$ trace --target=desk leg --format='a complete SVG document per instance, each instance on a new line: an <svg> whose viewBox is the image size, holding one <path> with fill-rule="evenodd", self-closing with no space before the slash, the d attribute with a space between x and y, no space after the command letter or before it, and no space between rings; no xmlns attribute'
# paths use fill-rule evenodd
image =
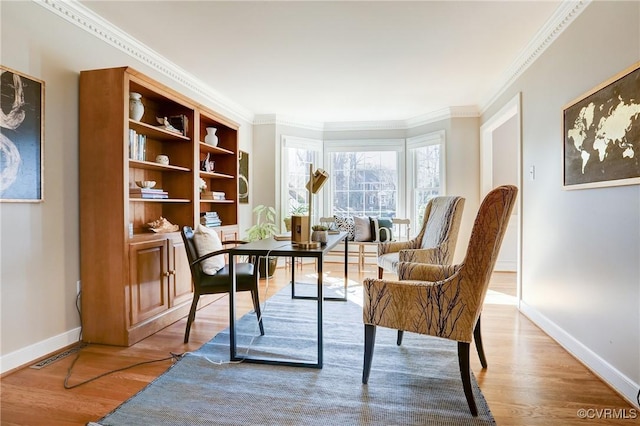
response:
<svg viewBox="0 0 640 426"><path fill-rule="evenodd" d="M232 251L229 255L229 272L231 279L231 287L229 295L229 315L230 333L229 331L230 339L230 361L237 361L236 352L236 341L235 318L235 295L236 291L237 279L235 272L235 259Z"/></svg>
<svg viewBox="0 0 640 426"><path fill-rule="evenodd" d="M295 257L291 257L292 264L291 273L291 295L292 299L296 298L295 293Z"/></svg>
<svg viewBox="0 0 640 426"><path fill-rule="evenodd" d="M323 292L323 256L319 256L317 262L317 272L318 276L317 281L318 287L317 292L318 308L317 306L318 312L317 336L318 340L318 368L322 368L323 364L323 303L324 299Z"/></svg>
<svg viewBox="0 0 640 426"><path fill-rule="evenodd" d="M344 244L345 248L344 265L344 287L345 301L347 297L348 276L348 241L345 237Z"/></svg>

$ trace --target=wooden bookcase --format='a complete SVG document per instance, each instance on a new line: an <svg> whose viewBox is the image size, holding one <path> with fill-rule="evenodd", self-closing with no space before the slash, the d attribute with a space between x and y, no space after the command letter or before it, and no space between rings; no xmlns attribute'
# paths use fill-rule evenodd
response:
<svg viewBox="0 0 640 426"><path fill-rule="evenodd" d="M80 141L79 145L80 181L80 231L83 340L87 342L127 346L135 343L187 315L193 292L190 270L180 232L153 233L146 224L162 217L175 225L196 227L202 213L216 210L224 226L216 227L222 239L237 239L238 125L129 67L82 71L80 77ZM129 195L138 180L154 180L157 188L167 192L167 198L148 199ZM129 118L129 92L140 92L145 110L139 122ZM165 129L155 118L185 116L185 131L181 133ZM201 176L212 190L226 192L225 200L200 200L199 184ZM132 132L145 138L145 153L133 159L129 143ZM218 127L219 145L214 147L204 143L205 127ZM215 162L214 172L201 171L201 161L208 152ZM157 163L154 159L161 154L169 157L169 165Z"/></svg>

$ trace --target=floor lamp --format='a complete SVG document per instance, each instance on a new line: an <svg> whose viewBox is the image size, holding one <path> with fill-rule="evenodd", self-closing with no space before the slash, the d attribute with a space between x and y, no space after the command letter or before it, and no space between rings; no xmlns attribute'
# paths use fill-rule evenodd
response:
<svg viewBox="0 0 640 426"><path fill-rule="evenodd" d="M320 247L320 243L311 240L311 233L312 229L311 222L313 215L313 195L317 194L329 178L329 174L324 170L319 168L313 171L313 164L309 165L310 178L306 185L308 192L309 207L308 210L308 220L303 220L301 216L292 216L292 237L293 243L302 248L316 248Z"/></svg>

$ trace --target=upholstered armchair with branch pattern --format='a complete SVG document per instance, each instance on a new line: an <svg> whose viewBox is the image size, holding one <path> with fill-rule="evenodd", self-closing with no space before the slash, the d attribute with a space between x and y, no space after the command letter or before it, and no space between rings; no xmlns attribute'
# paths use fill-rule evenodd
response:
<svg viewBox="0 0 640 426"><path fill-rule="evenodd" d="M398 264L399 280L365 279L363 284L364 294L363 319L365 326L365 350L362 382L366 384L370 375L375 339L376 325L399 330L397 345L402 343L402 330L458 341L458 356L464 392L471 412L476 417L477 410L471 387L469 360L470 342L475 340L482 367L486 368L487 364L482 345L480 329L480 314L491 276L517 195L517 187L508 185L496 188L487 194L478 211L472 231L465 258L459 265L437 265L402 262Z"/></svg>
<svg viewBox="0 0 640 426"><path fill-rule="evenodd" d="M382 278L384 270L397 272L398 262L411 262L435 264L451 264L455 250L464 206L465 199L458 196L439 196L430 200L427 204L421 229L415 238L408 241L397 241L382 243L378 246L378 278Z"/></svg>

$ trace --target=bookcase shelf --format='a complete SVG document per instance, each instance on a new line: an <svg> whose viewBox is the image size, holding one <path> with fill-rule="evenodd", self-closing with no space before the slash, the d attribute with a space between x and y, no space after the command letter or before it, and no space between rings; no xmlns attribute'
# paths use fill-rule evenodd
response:
<svg viewBox="0 0 640 426"><path fill-rule="evenodd" d="M129 159L129 163L130 167L134 167L142 169L151 170L166 171L170 171L189 172L192 170L188 168L172 165L165 165L153 162Z"/></svg>
<svg viewBox="0 0 640 426"><path fill-rule="evenodd" d="M163 140L186 141L190 141L191 139L179 133L170 131L159 127L150 125L146 123L129 119L129 128L137 131L137 132L145 134L156 139Z"/></svg>

